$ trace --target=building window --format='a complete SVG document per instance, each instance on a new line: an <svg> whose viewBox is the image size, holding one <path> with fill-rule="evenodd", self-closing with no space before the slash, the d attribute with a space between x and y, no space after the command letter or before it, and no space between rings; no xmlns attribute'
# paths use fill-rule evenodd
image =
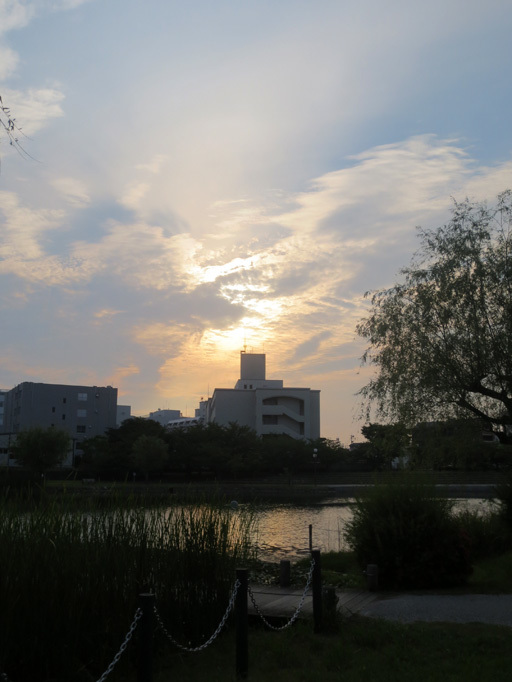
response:
<svg viewBox="0 0 512 682"><path fill-rule="evenodd" d="M78 393L78 401L87 401L87 393Z"/></svg>
<svg viewBox="0 0 512 682"><path fill-rule="evenodd" d="M278 423L278 415L263 415L262 419L262 423L265 425L277 425Z"/></svg>
<svg viewBox="0 0 512 682"><path fill-rule="evenodd" d="M56 409L53 405L52 409L52 413L55 413Z"/></svg>
<svg viewBox="0 0 512 682"><path fill-rule="evenodd" d="M65 397L63 397L63 404L66 404L67 402L67 398Z"/></svg>
<svg viewBox="0 0 512 682"><path fill-rule="evenodd" d="M84 425L77 425L76 430L77 433L86 433L86 426Z"/></svg>
<svg viewBox="0 0 512 682"><path fill-rule="evenodd" d="M81 417L83 418L87 416L87 410L85 409L77 409L77 417Z"/></svg>
<svg viewBox="0 0 512 682"><path fill-rule="evenodd" d="M62 414L62 420L65 420L66 419L66 415L64 414Z"/></svg>

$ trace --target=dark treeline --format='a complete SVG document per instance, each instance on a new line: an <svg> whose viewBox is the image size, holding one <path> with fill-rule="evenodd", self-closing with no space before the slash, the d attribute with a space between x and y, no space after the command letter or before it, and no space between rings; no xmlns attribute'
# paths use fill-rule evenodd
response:
<svg viewBox="0 0 512 682"><path fill-rule="evenodd" d="M338 442L322 438L312 441L294 439L285 435L258 436L254 430L236 423L224 426L213 423L195 425L184 428L167 429L156 421L134 417L124 421L120 427L108 429L106 435L85 440L82 445L83 455L76 457L76 464L79 469L91 475L106 478L125 478L135 473L137 478L155 478L166 474L186 477L239 478L282 475L290 478L298 474L309 474L343 470L348 467L353 455Z"/></svg>
<svg viewBox="0 0 512 682"><path fill-rule="evenodd" d="M182 428L168 429L155 421L133 416L119 427L109 429L105 435L86 440L82 445L83 454L75 458L75 464L83 474L101 478L122 479L135 476L137 480L172 476L186 478L235 479L278 476L290 481L297 476L307 477L345 471L380 471L392 468L478 470L509 468L512 460L512 445L483 443L479 432L471 424L463 429L460 422L446 433L437 429L427 429L422 438L414 437L400 424L388 425L370 424L361 429L366 441L350 449L342 447L339 442L323 438L315 440L294 439L285 435L258 436L254 430L236 423L223 426L213 423Z"/></svg>

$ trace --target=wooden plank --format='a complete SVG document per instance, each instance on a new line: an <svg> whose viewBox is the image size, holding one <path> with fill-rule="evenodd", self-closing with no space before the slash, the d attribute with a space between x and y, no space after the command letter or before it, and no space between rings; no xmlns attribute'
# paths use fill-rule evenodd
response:
<svg viewBox="0 0 512 682"><path fill-rule="evenodd" d="M277 586L253 586L252 590L255 601L263 615L271 616L290 617L295 613L303 594L303 590L294 590L287 588L281 588ZM337 607L339 611L351 614L357 613L378 598L378 593L356 590L342 591L337 589L336 594L338 598ZM310 617L312 613L312 598L310 589L305 598L300 615ZM251 614L257 613L249 597L248 607Z"/></svg>

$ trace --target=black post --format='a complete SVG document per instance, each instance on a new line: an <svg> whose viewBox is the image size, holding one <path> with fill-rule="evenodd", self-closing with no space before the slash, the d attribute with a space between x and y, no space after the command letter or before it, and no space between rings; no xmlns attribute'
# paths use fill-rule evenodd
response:
<svg viewBox="0 0 512 682"><path fill-rule="evenodd" d="M313 550L311 554L314 561L312 580L313 613L314 623L314 633L320 633L322 629L322 613L323 609L322 600L322 580L320 554L320 550Z"/></svg>
<svg viewBox="0 0 512 682"><path fill-rule="evenodd" d="M143 612L140 621L139 646L139 662L137 680L139 682L152 682L153 676L153 640L155 595L147 593L139 595L139 606Z"/></svg>
<svg viewBox="0 0 512 682"><path fill-rule="evenodd" d="M240 584L237 592L235 604L236 636L236 675L238 679L243 679L247 678L248 670L248 605L247 601L248 591L248 569L236 569L236 577Z"/></svg>
<svg viewBox="0 0 512 682"><path fill-rule="evenodd" d="M291 579L291 562L288 560L280 560L280 572L279 581L280 587L289 587Z"/></svg>

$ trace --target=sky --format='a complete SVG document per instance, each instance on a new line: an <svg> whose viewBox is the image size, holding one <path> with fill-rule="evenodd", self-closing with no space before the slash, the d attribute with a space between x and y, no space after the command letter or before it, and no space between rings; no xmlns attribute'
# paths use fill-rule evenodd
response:
<svg viewBox="0 0 512 682"><path fill-rule="evenodd" d="M240 350L267 354L267 378L321 390L321 436L360 441L361 418L357 393L374 371L360 364L365 345L354 329L369 310L365 292L391 286L419 246L417 227L432 228L449 221L453 200L489 201L512 185L512 2L499 0L219 0L0 0L0 96L22 130L19 139L27 155L19 154L0 134L0 387L8 389L24 381L117 386L119 403L132 406L132 414L143 415L160 408L179 409L187 416L217 387L232 388L239 376Z"/></svg>

